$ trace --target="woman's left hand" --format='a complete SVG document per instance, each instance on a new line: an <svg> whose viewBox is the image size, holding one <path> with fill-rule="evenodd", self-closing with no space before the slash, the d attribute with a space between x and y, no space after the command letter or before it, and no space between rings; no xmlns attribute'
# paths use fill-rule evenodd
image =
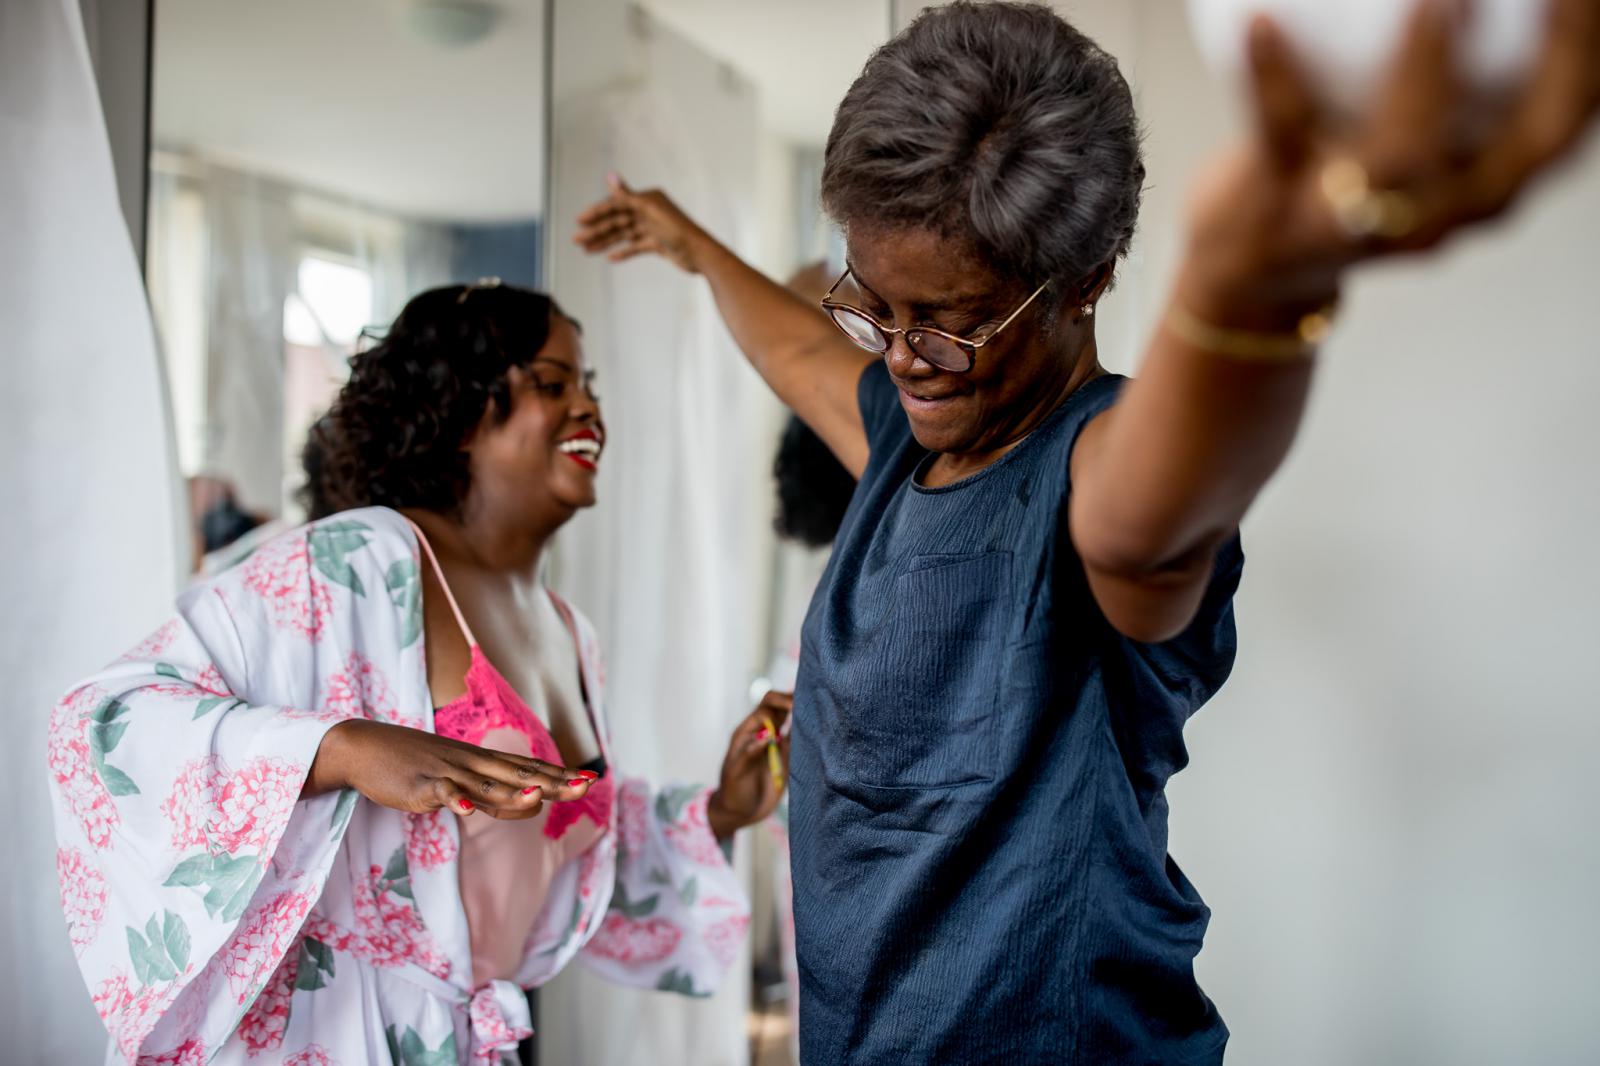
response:
<svg viewBox="0 0 1600 1066"><path fill-rule="evenodd" d="M775 810L788 773L789 737L782 731L793 705L792 694L770 691L758 706L733 732L722 768L719 788L711 795L707 809L708 822L719 841L731 837L737 830L765 819ZM782 768L782 780L774 780L767 751L770 742L775 742ZM768 720L777 736L766 733Z"/></svg>

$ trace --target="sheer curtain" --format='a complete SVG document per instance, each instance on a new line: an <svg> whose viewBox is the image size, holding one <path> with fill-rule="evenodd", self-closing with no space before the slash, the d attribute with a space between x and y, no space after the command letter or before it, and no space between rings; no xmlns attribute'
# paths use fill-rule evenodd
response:
<svg viewBox="0 0 1600 1066"><path fill-rule="evenodd" d="M103 1058L106 1039L75 966L59 904L44 755L46 725L53 702L72 680L109 660L160 622L176 590L179 556L174 471L160 373L139 269L119 208L110 152L76 0L9 0L0 6L0 252L0 322L5 323L6 387L0 391L0 481L7 493L7 520L0 525L4 612L0 619L0 673L6 684L5 744L0 745L0 769L15 794L5 863L0 865L0 1023L6 1063L89 1063Z"/></svg>
<svg viewBox="0 0 1600 1066"><path fill-rule="evenodd" d="M586 353L599 372L609 436L597 508L577 519L557 544L555 584L592 616L608 654L610 714L623 769L662 782L674 778L714 781L731 726L749 710L747 688L766 648L760 603L769 586L760 527L767 517L770 399L727 336L703 283L655 260L612 267L568 251L558 236L551 270L555 296L583 322ZM605 171L616 168L640 184L664 186L696 217L736 246L749 238L753 153L733 150L749 142L756 120L753 97L720 85L714 69L702 80L683 47L658 39L649 83L591 98L559 124L552 230L563 235L578 208L602 192ZM540 1019L543 1061L670 1066L732 1066L746 1061L745 1014L749 1000L749 960L745 953L717 995L706 1001L616 989L574 966L542 993ZM747 869L749 842L743 837L736 857ZM709 129L726 150L706 150Z"/></svg>

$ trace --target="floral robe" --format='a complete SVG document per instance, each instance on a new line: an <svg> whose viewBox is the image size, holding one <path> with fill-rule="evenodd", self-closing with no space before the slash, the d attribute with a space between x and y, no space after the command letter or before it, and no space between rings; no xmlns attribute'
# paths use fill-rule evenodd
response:
<svg viewBox="0 0 1600 1066"><path fill-rule="evenodd" d="M473 987L468 928L458 889L458 819L447 811L412 816L367 802L352 790L297 799L323 734L337 720L360 717L432 730L432 709L425 667L417 541L400 515L377 507L339 515L274 539L232 569L184 593L174 618L120 660L74 688L53 711L48 742L62 899L73 946L96 1006L113 1039L108 1061L143 1064L240 1063L306 1066L515 1062L515 1043L532 1030L523 990L547 981L575 956L619 983L707 996L737 954L750 917L743 893L706 821L707 789L690 786L654 792L640 779L621 780L604 835L554 879L516 979ZM581 670L603 753L616 773L603 716L603 670L593 630L576 619Z"/></svg>

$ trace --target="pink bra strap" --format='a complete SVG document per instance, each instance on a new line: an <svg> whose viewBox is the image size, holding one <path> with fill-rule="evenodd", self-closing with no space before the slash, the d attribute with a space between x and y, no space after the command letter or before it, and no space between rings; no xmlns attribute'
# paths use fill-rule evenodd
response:
<svg viewBox="0 0 1600 1066"><path fill-rule="evenodd" d="M407 522L411 527L421 548L428 557L449 605L469 646L473 648L477 648L477 642L460 609L428 540L422 530L407 517Z"/></svg>

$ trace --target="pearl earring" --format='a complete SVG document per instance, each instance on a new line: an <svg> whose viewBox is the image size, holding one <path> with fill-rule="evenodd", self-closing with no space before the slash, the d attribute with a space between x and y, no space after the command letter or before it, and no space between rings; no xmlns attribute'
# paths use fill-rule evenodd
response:
<svg viewBox="0 0 1600 1066"><path fill-rule="evenodd" d="M1081 313L1083 317L1092 317L1095 313L1095 305L1091 304L1084 304L1081 309Z"/></svg>

